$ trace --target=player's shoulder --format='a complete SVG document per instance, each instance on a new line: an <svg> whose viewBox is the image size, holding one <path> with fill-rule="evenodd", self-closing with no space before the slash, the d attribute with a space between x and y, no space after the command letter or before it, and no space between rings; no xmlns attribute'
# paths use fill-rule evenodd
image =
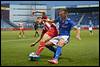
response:
<svg viewBox="0 0 100 67"><path fill-rule="evenodd" d="M75 23L71 18L67 18L68 23L69 23L73 25L73 24L76 25L76 21Z"/></svg>
<svg viewBox="0 0 100 67"><path fill-rule="evenodd" d="M65 21L65 23L70 23L71 21L70 17L69 19L68 17Z"/></svg>
<svg viewBox="0 0 100 67"><path fill-rule="evenodd" d="M74 22L71 18L67 18L67 22L68 20L69 22L74 23Z"/></svg>
<svg viewBox="0 0 100 67"><path fill-rule="evenodd" d="M72 21L72 19L71 18L67 18L67 21Z"/></svg>

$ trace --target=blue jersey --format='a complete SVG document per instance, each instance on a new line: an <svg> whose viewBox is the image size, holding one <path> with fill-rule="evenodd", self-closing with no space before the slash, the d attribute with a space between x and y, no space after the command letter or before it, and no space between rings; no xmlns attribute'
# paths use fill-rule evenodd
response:
<svg viewBox="0 0 100 67"><path fill-rule="evenodd" d="M92 27L93 25L91 19L89 22L89 27Z"/></svg>
<svg viewBox="0 0 100 67"><path fill-rule="evenodd" d="M89 27L92 27L94 25L90 24L89 23Z"/></svg>
<svg viewBox="0 0 100 67"><path fill-rule="evenodd" d="M93 27L92 21L90 19L89 26L89 27Z"/></svg>
<svg viewBox="0 0 100 67"><path fill-rule="evenodd" d="M59 16L58 18L56 18L55 22L58 22L59 24L59 35L65 35L70 36L70 32L72 27L76 25L75 21L74 23L70 18L68 18L64 21L63 22Z"/></svg>

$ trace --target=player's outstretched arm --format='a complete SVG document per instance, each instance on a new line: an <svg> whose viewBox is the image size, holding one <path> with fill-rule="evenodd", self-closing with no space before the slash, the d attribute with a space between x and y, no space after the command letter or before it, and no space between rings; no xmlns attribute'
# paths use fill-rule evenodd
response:
<svg viewBox="0 0 100 67"><path fill-rule="evenodd" d="M30 47L35 46L42 38L44 34L42 30L42 32L41 37L35 42L30 45Z"/></svg>
<svg viewBox="0 0 100 67"><path fill-rule="evenodd" d="M34 46L42 39L39 38L38 40L30 45L30 47Z"/></svg>

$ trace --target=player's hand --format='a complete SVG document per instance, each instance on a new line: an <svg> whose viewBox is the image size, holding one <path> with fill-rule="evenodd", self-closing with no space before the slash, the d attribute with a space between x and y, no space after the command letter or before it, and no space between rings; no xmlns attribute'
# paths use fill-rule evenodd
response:
<svg viewBox="0 0 100 67"><path fill-rule="evenodd" d="M30 47L35 46L35 43L32 43L30 46Z"/></svg>

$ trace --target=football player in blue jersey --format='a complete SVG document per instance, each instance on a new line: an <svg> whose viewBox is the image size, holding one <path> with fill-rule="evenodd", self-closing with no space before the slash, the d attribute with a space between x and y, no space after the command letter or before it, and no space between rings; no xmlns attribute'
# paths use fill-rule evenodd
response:
<svg viewBox="0 0 100 67"><path fill-rule="evenodd" d="M58 64L58 59L62 51L62 47L65 45L68 45L68 41L69 43L71 29L74 28L77 32L78 37L80 38L80 31L81 30L77 29L75 21L74 23L69 17L68 19L68 10L66 9L60 9L59 13L59 17L57 17L57 20L56 18L54 22L58 22L59 24L59 29L58 27L59 35L53 38L46 43L46 47L48 47L48 49L52 51L55 50L57 51L54 53L54 55L53 59L47 61L54 64ZM54 44L56 47L55 49L53 46Z"/></svg>
<svg viewBox="0 0 100 67"><path fill-rule="evenodd" d="M93 25L91 20L88 21L90 21L89 24L89 29L90 35L93 35L93 27L92 29Z"/></svg>

